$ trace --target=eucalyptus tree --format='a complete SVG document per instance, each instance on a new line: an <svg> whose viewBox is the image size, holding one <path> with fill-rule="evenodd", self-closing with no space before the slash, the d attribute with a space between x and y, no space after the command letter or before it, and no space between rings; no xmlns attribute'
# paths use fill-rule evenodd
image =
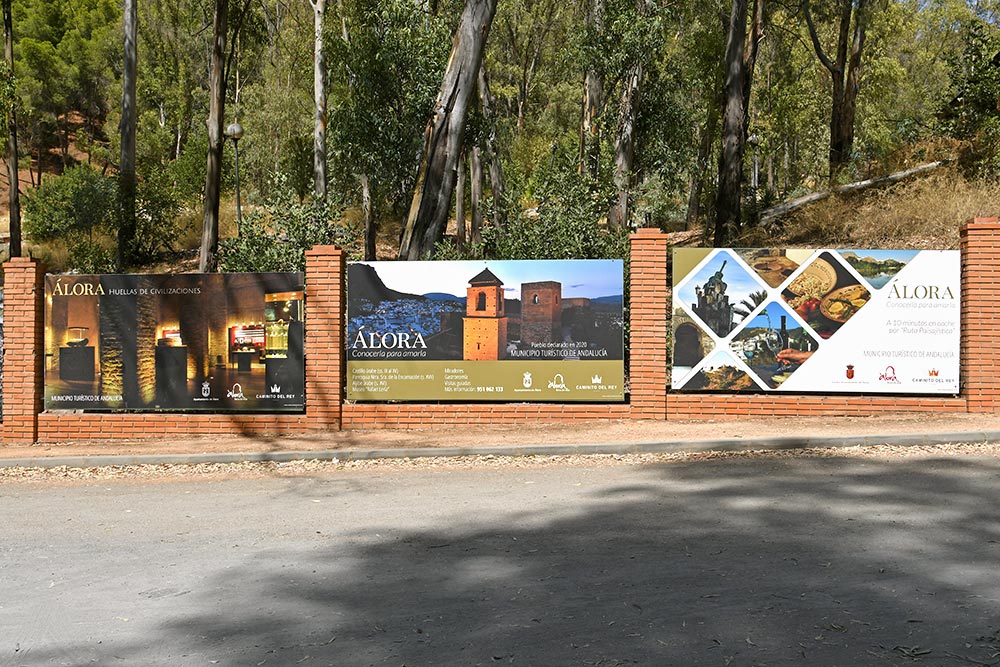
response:
<svg viewBox="0 0 1000 667"><path fill-rule="evenodd" d="M490 69L493 79L508 93L503 96L510 100L512 109L507 112L515 118L516 131L520 134L525 131L530 105L542 70L548 66L550 59L556 56L560 39L565 37L568 21L572 20L573 3L568 3L563 0L500 0L495 27L497 38L490 45L491 54Z"/></svg>
<svg viewBox="0 0 1000 667"><path fill-rule="evenodd" d="M120 216L117 243L117 255L116 268L120 271L126 267L136 231L136 142L137 120L136 94L137 56L137 21L136 0L124 0L123 25L124 42L123 55L121 120L120 125L121 147L119 170L119 190Z"/></svg>
<svg viewBox="0 0 1000 667"><path fill-rule="evenodd" d="M619 8L616 25L628 27L617 36L621 44L619 61L614 69L620 90L613 153L614 168L613 179L616 193L615 200L608 212L608 225L613 229L621 228L629 222L638 126L643 93L649 68L663 51L664 39L661 20L667 9L657 10L653 2L646 0L634 0Z"/></svg>
<svg viewBox="0 0 1000 667"><path fill-rule="evenodd" d="M399 255L401 259L416 260L430 253L443 236L450 211L455 181L455 169L463 144L466 114L474 91L486 42L496 9L496 0L466 0L459 24L454 34L451 52L431 118L425 131L425 142L414 195L400 245Z"/></svg>
<svg viewBox="0 0 1000 667"><path fill-rule="evenodd" d="M4 26L5 85L3 105L6 110L5 116L7 135L6 163L8 180L9 228L9 256L14 257L22 255L21 240L21 212L19 190L17 124L13 71L14 65L14 42L11 0L2 0L2 6Z"/></svg>
<svg viewBox="0 0 1000 667"><path fill-rule="evenodd" d="M327 107L326 68L324 54L324 20L326 9L326 0L309 0L314 16L314 60L313 64L314 98L313 166L314 193L318 200L325 200L327 195L327 142L326 137Z"/></svg>
<svg viewBox="0 0 1000 667"><path fill-rule="evenodd" d="M832 86L832 100L830 117L829 176L832 182L850 161L854 141L857 100L861 86L864 49L867 34L874 12L884 10L888 0L835 0L822 5L822 18L836 25L836 36L831 56L824 44L817 27L809 0L802 0L802 7L811 42L818 58L829 74Z"/></svg>
<svg viewBox="0 0 1000 667"><path fill-rule="evenodd" d="M596 178L598 172L601 138L599 118L605 106L604 95L604 72L599 58L591 48L584 77L583 109L580 133L580 164L582 169ZM604 24L605 0L586 0L586 21L587 41L590 46L602 43L604 36Z"/></svg>
<svg viewBox="0 0 1000 667"><path fill-rule="evenodd" d="M332 176L346 192L358 193L365 227L366 258L374 259L378 220L404 215L414 186L428 110L432 108L448 54L449 17L430 12L428 8L408 0L355 0L332 7L327 25L339 25L341 38L328 40L330 162Z"/></svg>
<svg viewBox="0 0 1000 667"><path fill-rule="evenodd" d="M143 27L138 33L138 48L143 54L137 82L139 132L143 140L137 147L140 166L151 165L161 168L178 159L186 148L193 132L197 131L196 114L205 109L207 98L203 93L207 88L207 67L211 46L211 36L207 34L206 21L210 18L203 14L203 0L144 0L138 7L137 21ZM204 180L196 185L199 192Z"/></svg>
<svg viewBox="0 0 1000 667"><path fill-rule="evenodd" d="M732 0L728 25L724 69L721 148L720 152L714 243L717 248L727 245L742 224L742 206L743 164L749 117L748 110L758 49L764 33L764 0L752 0L753 6L748 8L748 0ZM748 11L752 12L748 31Z"/></svg>
<svg viewBox="0 0 1000 667"><path fill-rule="evenodd" d="M199 272L207 272L216 270L219 236L219 210L221 191L221 179L222 159L225 136L223 131L226 91L231 65L235 51L235 39L230 37L229 16L229 0L214 0L212 43L209 74L209 115L207 121L208 141L202 237L199 259ZM233 36L237 35L250 7L251 0L246 0L235 16Z"/></svg>

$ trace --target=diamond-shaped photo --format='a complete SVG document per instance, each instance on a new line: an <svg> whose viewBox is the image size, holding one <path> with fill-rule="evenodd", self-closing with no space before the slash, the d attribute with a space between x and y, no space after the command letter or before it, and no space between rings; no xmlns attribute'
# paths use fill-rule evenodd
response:
<svg viewBox="0 0 1000 667"><path fill-rule="evenodd" d="M783 299L818 336L825 339L830 337L869 302L871 293L831 252L822 252L820 256L806 266L786 287L782 293Z"/></svg>
<svg viewBox="0 0 1000 667"><path fill-rule="evenodd" d="M840 255L874 289L880 289L890 282L920 251L914 250L852 250L847 249L837 251Z"/></svg>
<svg viewBox="0 0 1000 667"><path fill-rule="evenodd" d="M688 381L684 383L682 390L701 391L731 391L735 392L750 391L760 391L761 388L749 374L736 364L732 356L724 350L718 350L712 354L698 371L692 375Z"/></svg>
<svg viewBox="0 0 1000 667"><path fill-rule="evenodd" d="M672 383L675 388L682 386L684 380L696 365L700 363L713 348L714 343L711 337L702 329L702 325L691 317L687 312L680 308L675 308L673 319L673 350Z"/></svg>
<svg viewBox="0 0 1000 667"><path fill-rule="evenodd" d="M722 250L716 253L694 274L679 287L677 297L712 331L719 337L727 337L749 313L738 305L745 301L752 303L752 294L767 288L746 270L729 251Z"/></svg>
<svg viewBox="0 0 1000 667"><path fill-rule="evenodd" d="M766 284L773 288L779 287L783 283L794 273L797 268L813 254L813 250L793 249L753 248L736 249L737 254L751 267Z"/></svg>
<svg viewBox="0 0 1000 667"><path fill-rule="evenodd" d="M800 325L785 306L777 302L770 302L754 318L749 321L730 343L731 351L746 363L757 377L770 388L776 388L791 376L813 353L819 345L816 339Z"/></svg>

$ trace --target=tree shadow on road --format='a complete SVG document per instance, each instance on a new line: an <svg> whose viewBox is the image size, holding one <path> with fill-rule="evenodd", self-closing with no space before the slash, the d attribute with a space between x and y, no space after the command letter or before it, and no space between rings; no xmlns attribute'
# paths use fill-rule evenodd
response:
<svg viewBox="0 0 1000 667"><path fill-rule="evenodd" d="M581 471L581 486L553 494L511 494L511 500L525 504L491 514L477 506L447 508L452 516L472 516L473 529L420 514L434 503L425 499L399 512L413 512L413 529L383 531L359 515L349 539L325 540L318 525L318 547L303 551L271 549L217 575L191 615L164 620L161 635L150 642L200 659L178 658L173 664L258 665L601 665L820 665L995 664L1000 650L1000 461L964 459L879 461L845 458L780 459L762 465L735 460L636 467L625 485L604 485L600 466ZM124 664L158 664L145 647L116 648ZM538 480L545 469L526 470L524 480ZM466 483L475 484L476 471L462 471Z"/></svg>

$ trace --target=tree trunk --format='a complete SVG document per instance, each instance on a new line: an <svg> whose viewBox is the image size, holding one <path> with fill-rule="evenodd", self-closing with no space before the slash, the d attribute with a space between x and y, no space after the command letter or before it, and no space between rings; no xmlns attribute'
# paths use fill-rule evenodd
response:
<svg viewBox="0 0 1000 667"><path fill-rule="evenodd" d="M466 177L465 173L466 159L465 160L466 151L463 151L459 158L456 171L455 204L456 230L456 245L459 250L463 249L466 244L465 194L465 187Z"/></svg>
<svg viewBox="0 0 1000 667"><path fill-rule="evenodd" d="M504 207L505 187L505 180L502 166L497 146L497 134L496 105L490 89L489 82L484 62L480 67L478 85L482 113L487 122L488 132L486 139L486 159L490 176L493 201L492 219L498 230L503 231L506 226L506 212Z"/></svg>
<svg viewBox="0 0 1000 667"><path fill-rule="evenodd" d="M314 193L318 200L325 200L327 195L326 128L326 74L323 47L323 21L326 5L326 0L310 0L314 15L314 149L313 165Z"/></svg>
<svg viewBox="0 0 1000 667"><path fill-rule="evenodd" d="M853 146L857 96L860 90L862 70L862 58L868 22L870 18L868 0L842 0L835 60L831 60L822 47L817 30L812 18L808 0L803 0L803 8L810 36L816 55L830 74L832 83L832 104L830 120L829 173L830 182L835 181L841 172L850 162Z"/></svg>
<svg viewBox="0 0 1000 667"><path fill-rule="evenodd" d="M18 156L17 139L17 127L15 105L12 105L8 120L7 155L7 167L9 187L9 203L10 215L9 232L10 238L9 253L10 257L17 257L22 255L21 232L21 214L19 196ZM11 0L3 0L3 10L5 49L5 57L11 72L13 72L13 38L11 4Z"/></svg>
<svg viewBox="0 0 1000 667"><path fill-rule="evenodd" d="M603 106L604 74L591 65L585 74L583 112L581 131L580 160L580 171L596 177L599 171L600 149L600 136L599 119ZM595 34L603 33L604 0L591 0L586 17L588 29Z"/></svg>
<svg viewBox="0 0 1000 667"><path fill-rule="evenodd" d="M746 110L744 106L745 48L745 38L747 14L747 0L732 0L725 58L722 145L720 155L714 243L715 247L724 247L741 224L742 167L744 143L744 123Z"/></svg>
<svg viewBox="0 0 1000 667"><path fill-rule="evenodd" d="M622 92L619 120L616 134L615 151L615 166L614 181L617 192L617 200L608 213L608 225L610 229L619 229L628 223L630 215L629 204L635 145L635 130L643 68L641 64L637 63L631 67Z"/></svg>
<svg viewBox="0 0 1000 667"><path fill-rule="evenodd" d="M466 0L459 26L453 39L452 50L435 107L434 114L425 131L425 145L416 187L400 247L399 258L414 260L432 252L435 244L441 240L450 211L458 157L462 147L466 114L482 58L487 37L496 9L496 0Z"/></svg>
<svg viewBox="0 0 1000 667"><path fill-rule="evenodd" d="M137 23L136 0L124 0L123 26L124 30L124 58L122 80L122 114L120 124L121 143L119 176L121 204L117 249L117 270L122 273L128 266L136 232L136 141L137 121L136 98L137 50Z"/></svg>
<svg viewBox="0 0 1000 667"><path fill-rule="evenodd" d="M686 216L686 229L690 230L696 227L701 217L701 205L704 183L707 175L715 131L718 120L718 105L713 102L709 106L705 122L701 130L699 152L692 177Z"/></svg>
<svg viewBox="0 0 1000 667"><path fill-rule="evenodd" d="M482 167L481 150L477 145L469 154L470 178L470 205L471 219L470 240L473 245L479 245L482 241L482 227L483 223L482 200L483 171Z"/></svg>
<svg viewBox="0 0 1000 667"><path fill-rule="evenodd" d="M376 245L378 228L377 221L374 215L370 185L369 179L367 174L362 174L359 178L362 191L362 211L365 233L365 261L375 261L377 258L377 249Z"/></svg>
<svg viewBox="0 0 1000 667"><path fill-rule="evenodd" d="M222 157L224 141L223 127L225 107L225 77L224 56L228 25L228 0L215 0L215 6L213 24L213 36L209 80L209 114L207 122L208 140L206 179L202 238L199 262L199 272L216 271L219 234L219 215Z"/></svg>

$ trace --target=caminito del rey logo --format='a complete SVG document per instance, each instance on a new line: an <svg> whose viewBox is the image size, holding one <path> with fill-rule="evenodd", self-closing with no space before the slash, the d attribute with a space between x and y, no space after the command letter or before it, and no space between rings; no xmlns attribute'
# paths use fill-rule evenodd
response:
<svg viewBox="0 0 1000 667"><path fill-rule="evenodd" d="M929 369L928 373L929 377L938 377L939 375L939 370L937 369Z"/></svg>

